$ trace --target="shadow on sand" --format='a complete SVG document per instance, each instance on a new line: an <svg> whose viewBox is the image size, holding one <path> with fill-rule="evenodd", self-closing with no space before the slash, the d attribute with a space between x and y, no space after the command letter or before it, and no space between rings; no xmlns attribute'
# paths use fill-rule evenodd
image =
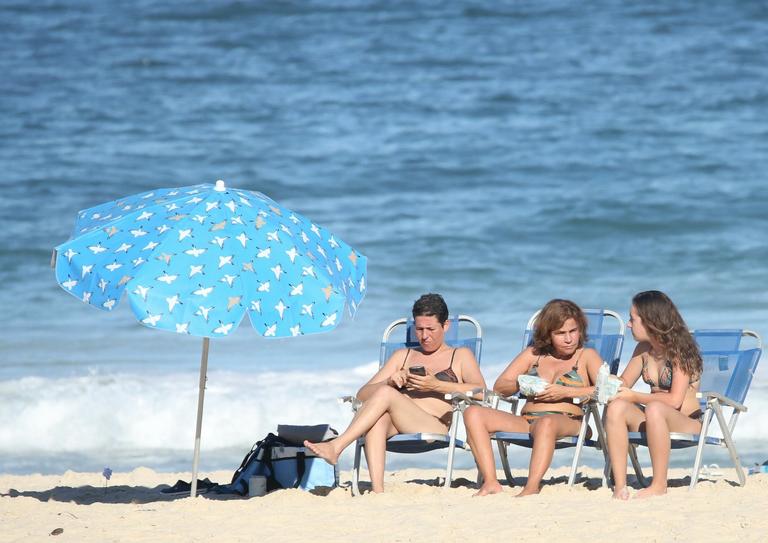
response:
<svg viewBox="0 0 768 543"><path fill-rule="evenodd" d="M95 503L114 504L146 504L158 502L168 502L189 498L189 485L186 483L186 490L172 493L162 492L171 488L169 485L163 484L154 487L119 485L106 487L95 487L90 485L73 487L67 486L58 486L51 489L38 491L26 491L14 489L9 489L7 493L0 493L0 497L20 498L24 497L33 498L43 502L70 502L82 505L90 505ZM241 496L230 492L222 493L216 491L216 486L209 488L198 489L198 497L213 500L224 501L249 499L249 496ZM327 495L332 489L328 487L317 487L309 493L320 496ZM179 487L178 482L174 487Z"/></svg>
<svg viewBox="0 0 768 543"><path fill-rule="evenodd" d="M161 491L170 487L164 484L152 487L120 485L107 487L81 486L76 487L58 486L51 489L38 491L27 491L11 489L6 493L0 493L0 497L9 497L13 498L26 497L33 498L43 502L71 502L81 505L88 505L96 503L117 504L142 504L158 502L167 502L189 498L189 491L167 494ZM218 494L212 491L207 491L198 495L201 497L218 500L235 500L248 499L235 494Z"/></svg>

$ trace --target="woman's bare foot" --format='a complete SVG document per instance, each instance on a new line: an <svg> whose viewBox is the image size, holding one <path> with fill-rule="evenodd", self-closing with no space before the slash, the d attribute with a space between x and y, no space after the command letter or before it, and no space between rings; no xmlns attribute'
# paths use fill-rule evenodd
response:
<svg viewBox="0 0 768 543"><path fill-rule="evenodd" d="M334 440L322 443L312 443L306 440L304 442L304 446L312 451L316 455L332 465L335 465L338 461L340 452L336 451L334 444Z"/></svg>
<svg viewBox="0 0 768 543"><path fill-rule="evenodd" d="M613 499L625 501L629 499L630 496L629 489L625 486L619 489L615 489L613 493Z"/></svg>
<svg viewBox="0 0 768 543"><path fill-rule="evenodd" d="M526 497L524 496L539 494L541 490L540 487L528 488L530 487L525 486L515 497L519 498L520 497Z"/></svg>
<svg viewBox="0 0 768 543"><path fill-rule="evenodd" d="M667 491L666 487L662 488L656 488L652 486L648 486L650 487L640 490L635 496L636 499L642 499L647 498L664 495Z"/></svg>
<svg viewBox="0 0 768 543"><path fill-rule="evenodd" d="M488 495L495 494L502 492L502 488L501 484L497 481L491 483L484 483L478 491L472 497L479 497Z"/></svg>

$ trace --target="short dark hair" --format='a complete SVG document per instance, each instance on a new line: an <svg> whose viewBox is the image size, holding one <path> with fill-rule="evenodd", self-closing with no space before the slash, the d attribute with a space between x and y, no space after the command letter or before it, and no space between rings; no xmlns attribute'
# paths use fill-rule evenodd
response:
<svg viewBox="0 0 768 543"><path fill-rule="evenodd" d="M445 324L449 316L449 311L446 303L441 295L433 293L429 293L423 295L414 302L412 309L412 315L414 319L419 316L432 316L436 317L440 324Z"/></svg>
<svg viewBox="0 0 768 543"><path fill-rule="evenodd" d="M552 299L544 306L537 317L534 325L533 344L534 353L538 355L553 355L555 350L552 343L551 334L562 326L568 319L573 318L578 326L580 336L578 346L582 348L587 339L587 318L579 306L570 300L558 299Z"/></svg>

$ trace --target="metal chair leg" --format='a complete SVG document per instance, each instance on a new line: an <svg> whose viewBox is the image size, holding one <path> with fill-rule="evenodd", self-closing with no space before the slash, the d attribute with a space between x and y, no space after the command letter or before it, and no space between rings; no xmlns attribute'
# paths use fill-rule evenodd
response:
<svg viewBox="0 0 768 543"><path fill-rule="evenodd" d="M713 414L711 408L706 408L702 422L702 426L699 437L698 444L695 456L695 460L691 475L691 481L689 486L689 490L693 490L698 482L702 460L704 447L712 415Z"/></svg>
<svg viewBox="0 0 768 543"><path fill-rule="evenodd" d="M452 416L451 430L449 440L448 453L445 482L443 486L450 489L452 481L452 474L455 450L456 438L458 427L458 417L459 411L458 409L454 409Z"/></svg>
<svg viewBox="0 0 768 543"><path fill-rule="evenodd" d="M612 489L614 485L613 483L612 470L608 448L607 439L604 423L605 410L601 416L597 407L598 406L592 405L593 417L597 432L598 445L603 454L604 460L604 464L601 485Z"/></svg>
<svg viewBox="0 0 768 543"><path fill-rule="evenodd" d="M352 482L352 489L351 487L352 496L360 496L359 485L359 477L361 458L361 453L363 445L359 439L356 441L353 467Z"/></svg>
<svg viewBox="0 0 768 543"><path fill-rule="evenodd" d="M740 486L744 486L746 483L746 477L737 451L727 424L719 404L714 404L714 411L717 418L733 464L735 468L739 480Z"/></svg>
<svg viewBox="0 0 768 543"><path fill-rule="evenodd" d="M578 464L588 428L590 415L590 411L586 410L584 414L578 438L574 454L568 481L568 486L571 487L574 485L577 473Z"/></svg>
<svg viewBox="0 0 768 543"><path fill-rule="evenodd" d="M641 486L645 487L649 486L650 483L644 475L639 461L637 455L637 446L633 444L630 444L629 449L629 456L638 481Z"/></svg>
<svg viewBox="0 0 768 543"><path fill-rule="evenodd" d="M507 444L501 441L497 441L497 445L502 466L509 486L514 488L514 482L511 471L507 454Z"/></svg>

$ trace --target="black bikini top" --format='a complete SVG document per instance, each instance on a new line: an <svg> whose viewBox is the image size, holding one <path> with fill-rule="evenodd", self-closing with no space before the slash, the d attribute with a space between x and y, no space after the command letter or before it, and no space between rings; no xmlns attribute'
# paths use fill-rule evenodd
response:
<svg viewBox="0 0 768 543"><path fill-rule="evenodd" d="M439 381L458 383L458 379L455 373L452 368L453 363L456 351L455 347L453 350L449 367L436 373L435 376ZM406 353L401 369L405 369L406 362L411 349L409 348Z"/></svg>

